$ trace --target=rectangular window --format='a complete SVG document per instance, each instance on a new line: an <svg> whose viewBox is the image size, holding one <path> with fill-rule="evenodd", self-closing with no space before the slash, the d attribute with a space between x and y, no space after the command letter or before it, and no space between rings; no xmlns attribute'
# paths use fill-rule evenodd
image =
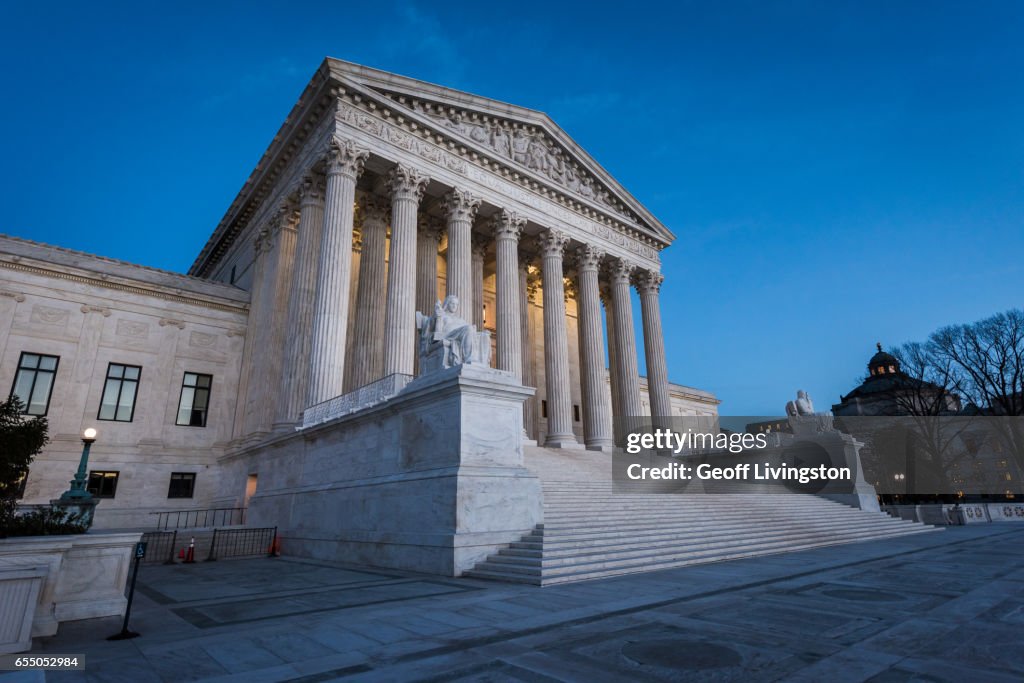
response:
<svg viewBox="0 0 1024 683"><path fill-rule="evenodd" d="M547 410L547 401L542 399L541 403L541 407L542 417L546 419L548 417Z"/></svg>
<svg viewBox="0 0 1024 683"><path fill-rule="evenodd" d="M89 493L98 498L115 498L119 475L119 471L90 471L87 485L87 489Z"/></svg>
<svg viewBox="0 0 1024 683"><path fill-rule="evenodd" d="M196 475L195 473L172 473L171 475L168 493L168 498L192 498L194 490Z"/></svg>
<svg viewBox="0 0 1024 683"><path fill-rule="evenodd" d="M574 422L580 422L581 418L580 410L580 406L574 403L573 408Z"/></svg>
<svg viewBox="0 0 1024 683"><path fill-rule="evenodd" d="M26 352L22 352L19 363L11 395L16 395L25 405L23 414L38 416L44 416L47 412L59 359L60 357Z"/></svg>
<svg viewBox="0 0 1024 683"><path fill-rule="evenodd" d="M184 426L205 427L206 425L212 376L198 373L185 372L180 398L176 424Z"/></svg>
<svg viewBox="0 0 1024 683"><path fill-rule="evenodd" d="M141 367L119 364L109 363L98 415L98 420L106 420L132 422L136 396L141 371Z"/></svg>

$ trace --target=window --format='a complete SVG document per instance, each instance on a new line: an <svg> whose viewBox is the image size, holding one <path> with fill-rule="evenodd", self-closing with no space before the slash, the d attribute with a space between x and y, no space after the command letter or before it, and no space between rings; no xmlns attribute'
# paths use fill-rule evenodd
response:
<svg viewBox="0 0 1024 683"><path fill-rule="evenodd" d="M542 399L541 403L542 417L546 419L548 417L547 406L547 401Z"/></svg>
<svg viewBox="0 0 1024 683"><path fill-rule="evenodd" d="M171 475L168 493L168 498L192 498L194 490L196 475L195 473L172 473Z"/></svg>
<svg viewBox="0 0 1024 683"><path fill-rule="evenodd" d="M580 422L581 418L580 411L580 406L574 403L573 408L574 422Z"/></svg>
<svg viewBox="0 0 1024 683"><path fill-rule="evenodd" d="M180 397L178 413L176 424L184 426L205 427L206 424L212 375L208 375L186 372Z"/></svg>
<svg viewBox="0 0 1024 683"><path fill-rule="evenodd" d="M98 419L128 422L132 422L138 384L141 371L141 367L109 363L98 415Z"/></svg>
<svg viewBox="0 0 1024 683"><path fill-rule="evenodd" d="M95 497L100 498L114 498L116 491L119 475L119 471L90 471L87 486L87 491Z"/></svg>
<svg viewBox="0 0 1024 683"><path fill-rule="evenodd" d="M38 416L44 416L47 412L59 359L60 357L23 352L20 358L14 384L11 391L11 395L16 395L25 405L23 414Z"/></svg>

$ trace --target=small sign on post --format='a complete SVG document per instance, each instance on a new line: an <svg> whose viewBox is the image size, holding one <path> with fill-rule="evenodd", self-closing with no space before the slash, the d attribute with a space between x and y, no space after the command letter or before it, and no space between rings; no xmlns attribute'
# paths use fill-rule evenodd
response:
<svg viewBox="0 0 1024 683"><path fill-rule="evenodd" d="M139 636L139 633L130 631L128 627L139 568L142 560L146 556L147 542L140 541L136 543L134 554L135 559L131 582L128 595L126 608L122 630L118 633L107 638L107 640L115 640L130 639Z"/></svg>

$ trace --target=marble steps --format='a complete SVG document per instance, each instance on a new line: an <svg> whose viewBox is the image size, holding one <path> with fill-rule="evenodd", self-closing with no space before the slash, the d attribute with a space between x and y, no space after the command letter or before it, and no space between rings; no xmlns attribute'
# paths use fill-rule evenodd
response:
<svg viewBox="0 0 1024 683"><path fill-rule="evenodd" d="M562 566L552 567L535 562L522 565L491 559L479 565L466 575L472 577L531 584L543 586L695 565L812 549L822 547L904 536L908 531L901 530L887 533L874 531L848 535L823 534L816 537L806 537L798 540L788 539L779 541L751 543L735 542L719 549L650 553L628 559L581 562L578 557ZM909 533L923 533L932 529L923 528Z"/></svg>
<svg viewBox="0 0 1024 683"><path fill-rule="evenodd" d="M693 548L708 547L722 542L736 543L736 529L717 529L711 532L695 531L691 529L685 532L671 529L640 536L628 533L611 536L578 538L574 535L557 536L553 539L539 534L525 536L523 540L499 551L498 555L504 557L540 557L544 559L600 553L610 553L684 547ZM796 524L776 526L757 531L744 530L744 539L762 540L772 538L803 537L819 533L834 534L838 531L853 533L861 531L902 531L907 528L900 525L886 525L881 528L867 519L856 523L843 525L841 529L831 524L810 525L806 524Z"/></svg>
<svg viewBox="0 0 1024 683"><path fill-rule="evenodd" d="M655 494L648 491L615 492L608 456L590 452L565 452L531 447L524 452L526 464L541 480L544 499L544 521L519 540L493 554L466 575L473 577L547 585L772 554L928 532L935 528L853 508L817 496L778 492L734 493Z"/></svg>

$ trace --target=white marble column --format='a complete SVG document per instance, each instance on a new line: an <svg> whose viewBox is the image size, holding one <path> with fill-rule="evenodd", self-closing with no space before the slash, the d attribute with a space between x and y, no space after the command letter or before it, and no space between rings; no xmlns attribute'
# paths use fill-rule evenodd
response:
<svg viewBox="0 0 1024 683"><path fill-rule="evenodd" d="M532 301L529 258L521 254L519 268L519 288L521 319L520 317L523 365L523 377L522 382L525 386L536 387L536 374L534 366L534 349L535 331L533 326L530 305ZM535 410L536 400L535 396L531 396L524 403L524 430L529 440L536 440L536 429Z"/></svg>
<svg viewBox="0 0 1024 683"><path fill-rule="evenodd" d="M447 236L448 244L446 258L446 294L457 296L464 312L473 300L472 271L472 243L471 239L472 223L481 200L468 191L454 189L445 196L442 206L447 219Z"/></svg>
<svg viewBox="0 0 1024 683"><path fill-rule="evenodd" d="M660 310L660 290L664 277L657 272L644 271L638 274L636 285L640 297L648 386L652 417L672 417L672 410Z"/></svg>
<svg viewBox="0 0 1024 683"><path fill-rule="evenodd" d="M485 325L484 306L484 265L486 253L490 238L480 234L472 234L472 296L473 322L479 330L483 330Z"/></svg>
<svg viewBox="0 0 1024 683"><path fill-rule="evenodd" d="M494 218L492 226L494 232L496 253L496 316L497 368L511 373L521 381L523 377L523 372L520 280L518 262L518 242L526 220L514 212L502 209Z"/></svg>
<svg viewBox="0 0 1024 683"><path fill-rule="evenodd" d="M428 176L414 168L399 164L389 173L388 180L392 194L391 199L392 207L391 234L384 333L384 377L396 373L411 375L414 370L415 338L415 312L417 217L418 207L429 180Z"/></svg>
<svg viewBox="0 0 1024 683"><path fill-rule="evenodd" d="M438 299L438 283L437 258L442 230L442 226L439 220L431 216L423 215L419 217L417 238L416 295L416 310L430 316Z"/></svg>
<svg viewBox="0 0 1024 683"><path fill-rule="evenodd" d="M580 360L584 435L586 448L593 450L610 450L612 443L612 429L610 408L605 387L604 349L598 272L605 253L594 247L584 244L577 249L577 274Z"/></svg>
<svg viewBox="0 0 1024 683"><path fill-rule="evenodd" d="M617 363L620 407L623 417L641 417L643 412L639 381L636 340L633 326L630 279L635 266L622 259L615 259L609 265L609 275L614 314L615 341L616 351L613 361Z"/></svg>
<svg viewBox="0 0 1024 683"><path fill-rule="evenodd" d="M297 421L305 407L308 394L309 364L320 246L323 226L324 204L324 179L318 174L311 174L304 178L299 191L300 214L295 255L285 328L287 332L282 387L285 395L277 419L279 425L290 425Z"/></svg>
<svg viewBox="0 0 1024 683"><path fill-rule="evenodd" d="M563 252L569 241L568 235L555 230L546 230L541 233L538 240L542 250L543 303L544 317L544 344L547 411L547 433L544 445L552 448L572 447L578 444L572 429L572 411L563 272Z"/></svg>
<svg viewBox="0 0 1024 683"><path fill-rule="evenodd" d="M369 152L351 141L335 138L331 143L326 161L326 195L317 280L317 292L311 348L308 405L313 405L342 394L344 389L344 365L348 319L355 186Z"/></svg>
<svg viewBox="0 0 1024 683"><path fill-rule="evenodd" d="M386 293L386 236L389 217L389 206L386 200L367 196L360 206L363 216L362 231L362 249L358 279L355 318L352 374L351 383L354 389L381 378L383 361L383 348L380 342L383 337Z"/></svg>
<svg viewBox="0 0 1024 683"><path fill-rule="evenodd" d="M610 398L613 420L622 416L622 410L620 400L621 396L618 379L618 365L615 360L617 353L614 314L614 306L612 301L610 285L606 285L601 288L601 294L605 309L605 326L607 333L608 367Z"/></svg>

